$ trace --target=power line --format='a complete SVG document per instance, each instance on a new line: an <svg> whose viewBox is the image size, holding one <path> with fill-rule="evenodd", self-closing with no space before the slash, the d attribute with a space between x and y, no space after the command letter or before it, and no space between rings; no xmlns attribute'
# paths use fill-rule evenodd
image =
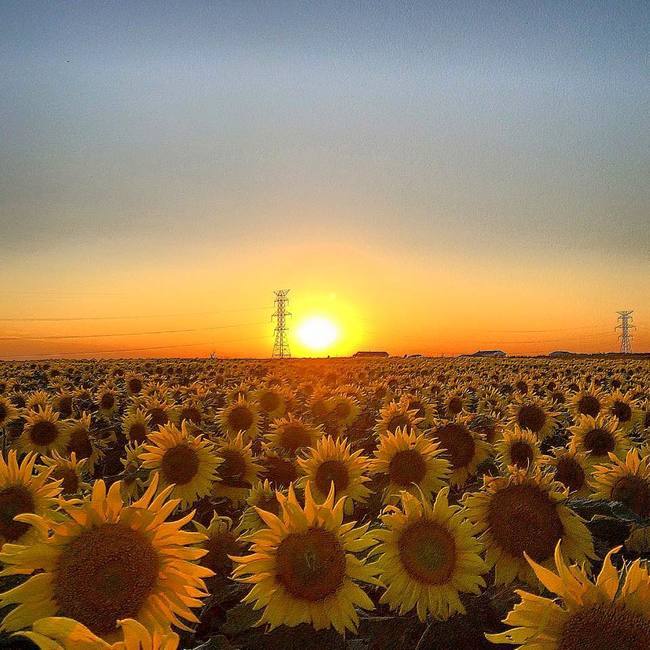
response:
<svg viewBox="0 0 650 650"><path fill-rule="evenodd" d="M171 330L164 330L117 333L94 334L82 335L52 335L36 337L0 337L0 341L30 341L53 340L87 339L100 338L126 337L131 336L154 335L174 333L183 333L204 331L260 325L266 324L266 320L261 322L232 324L199 328L191 328Z"/></svg>

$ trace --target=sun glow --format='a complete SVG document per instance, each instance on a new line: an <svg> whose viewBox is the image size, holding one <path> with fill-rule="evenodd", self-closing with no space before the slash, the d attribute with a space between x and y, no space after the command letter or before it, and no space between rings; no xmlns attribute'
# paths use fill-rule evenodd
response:
<svg viewBox="0 0 650 650"><path fill-rule="evenodd" d="M339 337L339 328L333 321L325 317L319 316L313 316L304 320L297 328L297 335L299 340L305 347L315 351L321 351L327 349L336 342Z"/></svg>

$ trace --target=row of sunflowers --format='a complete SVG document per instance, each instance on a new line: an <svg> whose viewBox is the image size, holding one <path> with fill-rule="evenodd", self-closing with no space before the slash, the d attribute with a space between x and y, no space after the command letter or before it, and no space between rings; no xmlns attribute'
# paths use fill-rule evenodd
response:
<svg viewBox="0 0 650 650"><path fill-rule="evenodd" d="M265 648L523 648L533 650L623 649L646 650L650 645L650 447L650 365L645 360L416 359L243 361L193 360L58 361L0 364L0 613L1 645L14 648L143 650Z"/></svg>

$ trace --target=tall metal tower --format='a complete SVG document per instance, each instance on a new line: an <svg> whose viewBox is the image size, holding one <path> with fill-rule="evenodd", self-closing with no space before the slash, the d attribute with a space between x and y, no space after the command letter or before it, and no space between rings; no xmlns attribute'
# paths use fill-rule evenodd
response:
<svg viewBox="0 0 650 650"><path fill-rule="evenodd" d="M618 324L615 329L617 330L621 329L621 334L619 335L620 345L620 352L623 354L631 353L631 344L633 339L632 330L637 328L632 324L632 317L633 311L618 311Z"/></svg>
<svg viewBox="0 0 650 650"><path fill-rule="evenodd" d="M287 294L291 291L288 289L285 290L278 290L274 292L275 296L275 311L271 318L276 320L276 326L274 331L275 335L272 357L277 358L287 358L291 357L287 334L286 318L292 315L286 309L288 302Z"/></svg>

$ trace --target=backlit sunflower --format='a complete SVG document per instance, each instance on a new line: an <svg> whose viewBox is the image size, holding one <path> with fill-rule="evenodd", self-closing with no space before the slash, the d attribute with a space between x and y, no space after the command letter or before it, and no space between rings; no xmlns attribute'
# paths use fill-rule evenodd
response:
<svg viewBox="0 0 650 650"><path fill-rule="evenodd" d="M142 443L146 441L147 437L151 430L150 426L151 418L144 410L133 405L126 412L122 420L122 431L125 438L130 442L136 444Z"/></svg>
<svg viewBox="0 0 650 650"><path fill-rule="evenodd" d="M594 491L593 498L619 501L643 519L650 517L650 456L642 457L638 449L628 451L624 460L619 459L613 454L609 455L610 463L596 466L592 475L591 485Z"/></svg>
<svg viewBox="0 0 650 650"><path fill-rule="evenodd" d="M215 452L214 444L200 435L196 436L191 434L185 422L179 429L172 423L160 427L157 432L149 434L149 442L144 444L144 450L139 456L140 463L143 468L160 472L160 488L173 485L172 495L174 499L179 499L183 508L188 507L200 498L209 494L213 483L216 478L216 470L222 460Z"/></svg>
<svg viewBox="0 0 650 650"><path fill-rule="evenodd" d="M90 489L91 485L84 480L87 478L87 459L78 460L74 451L69 458L62 456L57 452L53 452L52 457L43 456L39 459L46 467L51 468L51 478L55 480L61 480L61 491L62 496L67 497L83 492Z"/></svg>
<svg viewBox="0 0 650 650"><path fill-rule="evenodd" d="M547 402L539 398L528 396L520 396L513 403L509 405L510 419L510 423L531 431L542 441L552 433L555 426L557 412L553 411Z"/></svg>
<svg viewBox="0 0 650 650"><path fill-rule="evenodd" d="M243 545L238 539L238 535L232 530L232 520L227 517L220 516L215 512L208 526L204 526L198 522L193 522L197 531L207 537L199 546L208 552L199 561L201 565L208 568L218 577L222 579L229 577L234 566L229 556L237 555L243 551Z"/></svg>
<svg viewBox="0 0 650 650"><path fill-rule="evenodd" d="M103 458L105 452L106 442L94 436L91 430L92 420L90 414L83 413L81 417L77 419L70 419L65 424L69 438L67 446L65 451L68 455L74 452L79 460L86 460L86 468L89 474L93 474L95 469L96 463Z"/></svg>
<svg viewBox="0 0 650 650"><path fill-rule="evenodd" d="M463 486L469 477L475 475L478 465L490 455L491 446L481 438L479 434L469 428L467 416L459 416L448 422L440 422L427 434L433 439L437 441L444 456L449 459L452 471L449 480L452 485Z"/></svg>
<svg viewBox="0 0 650 650"><path fill-rule="evenodd" d="M607 414L615 418L624 432L629 433L640 418L639 404L633 397L632 391L628 391L624 394L620 390L616 390L610 395L606 399L604 410Z"/></svg>
<svg viewBox="0 0 650 650"><path fill-rule="evenodd" d="M618 457L622 457L629 448L631 443L628 437L615 418L602 415L595 417L587 416L581 416L576 424L568 429L571 434L569 444L570 448L582 452L589 453L586 460L589 467L608 461L608 454L613 453Z"/></svg>
<svg viewBox="0 0 650 650"><path fill-rule="evenodd" d="M153 395L142 399L141 407L145 412L149 419L149 425L153 430L170 424L178 424L178 413L172 402L157 395Z"/></svg>
<svg viewBox="0 0 650 650"><path fill-rule="evenodd" d="M258 460L262 468L260 478L268 479L273 486L277 488L286 488L293 482L298 480L299 476L297 461L296 457L292 455L282 454L267 448Z"/></svg>
<svg viewBox="0 0 650 650"><path fill-rule="evenodd" d="M332 396L327 399L327 407L329 416L335 421L338 426L342 429L352 424L357 418L360 412L360 407L357 399L354 395L338 393Z"/></svg>
<svg viewBox="0 0 650 650"><path fill-rule="evenodd" d="M51 481L51 469L45 469L33 473L37 455L27 454L18 465L16 450L10 450L6 461L0 454L0 548L7 543L29 544L38 536L38 530L33 527L30 521L14 520L17 515L32 514L44 517L52 516L56 502L56 498L61 491L60 481Z"/></svg>
<svg viewBox="0 0 650 650"><path fill-rule="evenodd" d="M216 444L216 452L223 461L216 470L216 480L212 487L212 495L225 497L236 503L243 500L247 497L249 490L258 480L262 467L254 461L251 442L245 442L242 432L233 438L224 437L219 439Z"/></svg>
<svg viewBox="0 0 650 650"><path fill-rule="evenodd" d="M125 457L120 459L123 469L121 477L121 494L122 498L125 503L130 503L137 498L144 492L145 486L145 482L140 476L140 457L144 450L144 444L136 445L133 443L129 443L124 447Z"/></svg>
<svg viewBox="0 0 650 650"><path fill-rule="evenodd" d="M541 455L541 453L537 436L527 429L521 429L516 425L511 429L507 429L504 433L502 440L496 445L497 455L497 460L500 465L504 469L510 466L515 466L520 469L531 469L535 467Z"/></svg>
<svg viewBox="0 0 650 650"><path fill-rule="evenodd" d="M52 534L29 546L14 544L4 545L0 558L5 566L1 575L33 574L27 581L0 595L0 606L16 605L2 620L1 630L11 632L27 628L43 617L61 616L78 621L104 640L115 641L118 634L118 620L133 618L150 630L167 633L171 626L189 629L183 621L198 622L190 608L200 606L202 597L207 596L203 579L212 575L211 571L193 562L206 554L204 550L191 546L205 540L203 535L180 530L193 518L193 512L178 521L166 521L178 500L168 500L172 486L157 494L159 477L155 475L144 496L131 506L123 506L119 481L113 484L107 494L105 483L100 479L94 484L92 496L81 504L60 502L65 516L58 524L37 515L22 515L42 531L52 530Z"/></svg>
<svg viewBox="0 0 650 650"><path fill-rule="evenodd" d="M364 502L370 494L370 490L363 484L370 480L365 474L368 468L368 459L362 456L362 450L351 452L349 443L344 439L336 440L328 436L318 440L315 447L309 450L305 458L297 460L304 476L301 480L301 484L307 481L311 482L313 498L320 503L324 502L329 494L332 484L334 485L336 501L342 497L349 497L345 504L350 515L355 502Z"/></svg>
<svg viewBox="0 0 650 650"><path fill-rule="evenodd" d="M282 390L276 387L265 387L256 391L254 397L257 404L261 412L270 418L274 419L282 417L286 410L286 397Z"/></svg>
<svg viewBox="0 0 650 650"><path fill-rule="evenodd" d="M530 564L540 582L550 591L560 597L561 601L518 590L521 600L508 615L504 622L513 628L502 633L486 635L492 643L517 645L521 650L647 650L650 637L650 576L647 568L638 560L626 567L624 582L612 563L611 557L620 547L611 550L607 555L597 579L593 583L580 565L568 567L559 542L555 551L556 574L528 558Z"/></svg>
<svg viewBox="0 0 650 650"><path fill-rule="evenodd" d="M582 385L576 393L571 398L569 405L570 409L575 417L583 415L587 415L595 418L599 415L603 407L605 397L603 392L593 381L588 385Z"/></svg>
<svg viewBox="0 0 650 650"><path fill-rule="evenodd" d="M19 411L7 397L0 395L0 430L4 428L8 424L16 420L20 415Z"/></svg>
<svg viewBox="0 0 650 650"><path fill-rule="evenodd" d="M287 417L275 420L271 425L270 432L265 435L265 439L270 447L287 453L294 454L301 448L307 448L312 447L322 434L322 428L305 423L301 418L294 417L290 413Z"/></svg>
<svg viewBox="0 0 650 650"><path fill-rule="evenodd" d="M389 433L394 434L400 428L404 430L409 430L419 425L424 419L417 416L417 409L410 408L409 401L405 399L400 399L399 402L392 401L386 406L380 409L379 414L379 419L374 428L375 432L380 436Z"/></svg>
<svg viewBox="0 0 650 650"><path fill-rule="evenodd" d="M382 475L387 485L384 492L384 503L396 502L399 498L400 492L405 490L417 495L421 493L427 498L445 486L451 472L450 462L443 456L444 450L438 444L431 441L414 429L408 431L398 427L395 433L387 433L381 436L378 446L374 453L376 457L371 460L371 472Z"/></svg>
<svg viewBox="0 0 650 650"><path fill-rule="evenodd" d="M252 542L251 554L232 558L237 565L232 573L236 580L254 585L242 602L253 603L253 609L264 609L259 624L268 624L272 630L280 625L295 626L301 623L311 624L316 630L333 627L341 634L347 629L355 632L359 622L356 607L373 610L374 604L356 582L379 584L375 577L377 569L366 565L354 555L371 547L376 541L367 531L368 525L342 524L345 498L335 503L333 489L324 504L318 505L312 497L309 482L305 487L304 508L298 502L292 486L287 497L277 494L282 508L279 516L259 509L259 514L269 527L246 538Z"/></svg>
<svg viewBox="0 0 650 650"><path fill-rule="evenodd" d="M137 374L133 373L128 373L125 377L125 385L129 396L136 396L140 394L144 386L144 381L142 377Z"/></svg>
<svg viewBox="0 0 650 650"><path fill-rule="evenodd" d="M590 469L587 459L587 454L576 449L552 448L550 455L543 456L540 460L540 467L548 468L554 480L568 488L569 492L572 497L585 497L591 494L591 489L588 482Z"/></svg>
<svg viewBox="0 0 650 650"><path fill-rule="evenodd" d="M64 451L70 439L69 429L59 419L59 414L53 411L51 406L46 406L44 410L40 408L36 411L27 411L23 431L18 441L19 448L24 452L34 452L42 454L48 454L54 451Z"/></svg>
<svg viewBox="0 0 650 650"><path fill-rule="evenodd" d="M96 397L96 401L100 415L109 421L118 410L118 392L111 386L104 386L99 389Z"/></svg>
<svg viewBox="0 0 650 650"><path fill-rule="evenodd" d="M552 566L554 548L561 539L563 552L568 561L586 562L595 556L590 532L580 518L565 505L569 493L561 484L554 482L551 476L512 468L508 476L496 477L484 476L484 485L482 491L465 494L462 500L467 509L466 514L482 534L481 538L487 549L486 560L489 567L495 567L495 583L507 584L518 578L531 584L535 583L534 573L526 561L524 552L545 566Z"/></svg>
<svg viewBox="0 0 650 650"><path fill-rule="evenodd" d="M27 409L34 411L45 408L50 405L51 399L50 395L47 391L39 390L30 394L27 399L25 405Z"/></svg>
<svg viewBox="0 0 650 650"><path fill-rule="evenodd" d="M264 510L272 513L278 515L280 508L276 495L276 491L267 478L263 482L259 482L251 488L246 499L247 506L243 511L239 525L239 530L250 533L267 527L267 524L261 518L258 513L258 509Z"/></svg>
<svg viewBox="0 0 650 650"><path fill-rule="evenodd" d="M240 396L236 401L229 404L219 411L219 421L222 432L231 437L236 436L239 432L243 432L251 439L255 439L259 434L259 412L256 404L248 401Z"/></svg>
<svg viewBox="0 0 650 650"><path fill-rule="evenodd" d="M441 397L441 401L440 412L443 417L453 418L459 415L469 407L469 397L465 391L459 390L461 391L450 391Z"/></svg>
<svg viewBox="0 0 650 650"><path fill-rule="evenodd" d="M118 621L118 629L115 636L120 640L109 643L92 633L87 627L75 620L63 617L46 617L40 619L33 624L31 631L17 632L15 636L28 638L42 650L176 650L179 643L179 636L173 632L161 633L156 630L152 633L137 621L130 619Z"/></svg>
<svg viewBox="0 0 650 650"><path fill-rule="evenodd" d="M204 421L205 413L200 399L192 398L187 398L178 409L178 418L180 422L187 421L196 428L200 427Z"/></svg>
<svg viewBox="0 0 650 650"><path fill-rule="evenodd" d="M406 492L402 493L400 507L388 506L381 519L386 527L372 532L381 543L371 553L380 555L377 565L380 570L380 578L387 588L380 600L402 615L416 607L419 620L424 621L428 613L439 619L446 619L454 613L465 613L465 609L459 598L460 591L478 594L485 583L481 576L488 569L480 556L482 547L475 537L472 525L465 518L460 507L448 503L449 488L443 488L437 495L433 506Z"/></svg>

